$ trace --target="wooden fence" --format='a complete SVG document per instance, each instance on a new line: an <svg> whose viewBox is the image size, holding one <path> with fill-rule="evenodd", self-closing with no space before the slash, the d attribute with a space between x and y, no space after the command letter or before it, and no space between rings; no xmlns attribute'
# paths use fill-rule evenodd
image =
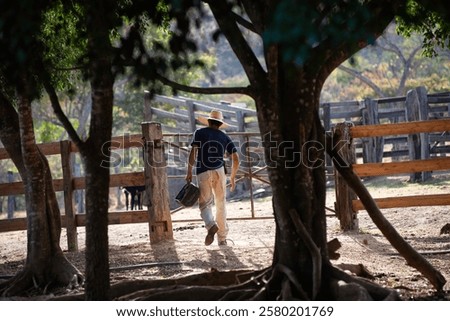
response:
<svg viewBox="0 0 450 321"><path fill-rule="evenodd" d="M62 178L53 179L54 191L64 193L64 209L61 217L62 225L67 231L68 250L72 251L77 250L78 246L76 228L86 225L86 218L85 213L77 211L74 205L74 195L75 191L86 189L84 176L74 176L73 162L78 150L74 144L69 141L62 141L55 143L38 144L39 148L45 156L59 155L61 160ZM169 213L167 213L168 202L160 198L166 198L166 194L153 200L151 204L165 204L163 209L148 208L144 210L124 211L111 211L108 215L108 224L150 223L150 240L158 241L161 235L170 234L172 230L172 220L160 218L161 213L170 214L179 211L181 207L175 208ZM237 176L237 182L248 179L250 183L251 216L237 219L260 219L265 217L254 217L252 180L257 180L262 183L269 184L261 155L261 159L254 159L260 147L249 144L251 137L259 137L259 133L229 133L233 136L244 137L246 142L242 161L249 165L240 169ZM160 146L164 145L164 174L170 173L170 163L174 162L176 167L181 163L185 167L188 148L179 145L180 136L183 141L190 141L190 134L175 134L165 133L158 141L156 145ZM141 170L137 172L111 173L110 180L110 187L135 186L149 185L164 186L159 191L163 190L168 193L169 188L156 178L163 175L156 174L151 178ZM111 138L112 152L133 148L143 150L149 138L144 141L142 133ZM27 222L25 217L0 220L0 232L26 230ZM0 196L8 196L24 194L24 187L21 181L0 184ZM185 183L184 175L167 175L167 182L181 181L181 185ZM10 159L5 150L0 148L0 160ZM143 133L149 131L144 129L150 123L143 122ZM159 166L150 166L153 172ZM180 185L175 185L175 190L178 191ZM150 197L159 197L150 192ZM149 158L155 158L152 154ZM169 195L172 199L175 195ZM152 209L155 213L149 213ZM179 149L178 153L173 150ZM156 232L161 229L160 233Z"/></svg>
<svg viewBox="0 0 450 321"><path fill-rule="evenodd" d="M62 171L62 178L53 179L53 183L55 191L64 193L64 213L62 216L62 224L67 230L69 250L74 250L78 247L76 237L76 227L80 226L84 226L86 221L84 213L77 213L74 204L74 191L85 189L85 180L83 176L75 177L73 173L73 163L75 155L78 151L75 145L69 141L63 141L55 143L38 144L38 147L45 156L60 155ZM144 172L137 172L131 173L112 174L110 180L110 187L145 185ZM109 213L109 224L116 224L140 222L148 222L148 216L147 211L131 211L129 212L113 212ZM27 226L26 218L13 218L6 220L0 220L0 232L26 230ZM118 137L112 140L114 148L119 148L142 147L142 135L134 135L124 139L124 137ZM0 184L0 196L7 196L24 194L24 184L20 181L9 183L4 183ZM5 149L0 149L0 160L9 159Z"/></svg>
<svg viewBox="0 0 450 321"><path fill-rule="evenodd" d="M397 160L408 155L411 160L423 160L410 166L433 163L432 168L446 166L447 163L436 165L430 158L445 155L450 152L450 138L448 126L436 127L430 132L426 130L418 133L417 121L424 121L430 119L450 117L450 93L428 95L423 87L408 92L407 96L359 101L321 104L320 114L324 127L327 131L332 130L340 122L347 121L355 126L351 131L367 130L365 134L351 135L354 152L355 163L378 163L389 158ZM167 155L173 162L174 173L168 171L169 179L182 179L175 169L185 165L185 158L180 157L180 150L186 153L191 134L198 126L196 119L199 115L207 115L213 109L222 110L226 122L231 125L226 130L240 143L249 147L241 150L242 159L249 159L247 153L261 156L257 166L245 163L240 172L241 180L256 178L261 182L268 183L265 172L262 147L260 143L256 111L247 108L243 105L197 101L180 97L151 96L146 92L144 103L144 120L161 122L165 140L168 145ZM55 190L70 193L85 188L84 177L72 170L74 156L78 151L69 140L58 143L40 144L39 147L45 155L60 155L63 169L62 178L53 179ZM110 187L145 185L145 181L143 172L111 173ZM129 212L110 212L109 217L110 224L139 223L148 221L148 214L146 210ZM66 194L64 199L65 215L70 217L63 217L63 225L84 226L85 218L81 211L76 214L71 196ZM113 138L113 147L118 149L143 148L142 134L135 134ZM23 182L0 183L0 197L23 194ZM0 231L8 231L26 229L26 220L18 218L9 220L0 220ZM431 170L424 165L420 165L423 170L414 173L414 179L427 179ZM404 121L414 121L414 127L404 133ZM340 213L347 212L340 207L346 202L338 201L335 210ZM5 150L0 148L0 160L9 158ZM358 211L360 204L356 199L349 208ZM386 124L391 132L385 132L380 129ZM329 158L327 162L329 173L333 172ZM346 193L341 188L340 197L344 194L351 195L351 190ZM400 132L393 136L397 127ZM386 174L393 172L384 168ZM360 172L366 176L372 173ZM381 130L375 135L371 135L377 130Z"/></svg>
<svg viewBox="0 0 450 321"><path fill-rule="evenodd" d="M419 87L408 92L406 96L343 102L324 103L320 104L320 115L325 131L330 131L336 124L346 121L352 123L356 126L363 125L373 125L389 123L393 124L408 121L420 121L450 117L450 93L428 94L424 87ZM235 105L224 102L220 103L205 102L181 97L150 96L147 92L145 96L145 121L157 121L163 123L163 132L174 133L192 133L197 127L196 117L207 114L213 109L221 110L227 123L231 125L226 131L231 132L258 132L258 127L256 111L245 107L245 105ZM445 143L450 142L450 133L446 132L429 134L423 133L414 138L407 135L398 135L394 137L363 137L355 139L356 159L365 163L380 162L387 158L399 159L410 156L411 151L414 151L414 159L425 159L437 155L444 155L450 152L450 146ZM327 159L327 169L332 173L331 161Z"/></svg>
<svg viewBox="0 0 450 321"><path fill-rule="evenodd" d="M356 174L363 178L378 176L389 176L403 174L409 174L412 180L417 179L417 173L422 173L422 177L430 178L432 172L450 170L450 157L441 156L430 158L428 153L428 159L416 159L413 150L409 160L402 161L363 163L356 163L354 140L360 138L388 137L406 135L414 142L414 137L429 135L433 133L450 132L450 119L441 119L439 120L417 121L404 123L355 126L350 123L343 123L334 128L334 137L345 142L340 152L343 157ZM361 202L336 171L336 202L335 206L336 214L340 220L342 229L349 230L357 227L356 213L364 208ZM423 206L433 206L450 205L450 194L439 194L435 195L422 195L389 197L374 199L380 208L389 208Z"/></svg>

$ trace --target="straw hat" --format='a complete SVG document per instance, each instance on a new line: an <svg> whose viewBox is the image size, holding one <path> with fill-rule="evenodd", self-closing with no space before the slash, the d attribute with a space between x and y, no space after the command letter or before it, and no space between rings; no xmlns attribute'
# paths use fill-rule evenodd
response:
<svg viewBox="0 0 450 321"><path fill-rule="evenodd" d="M222 123L221 128L225 128L229 126L229 124L225 123L223 119L223 115L221 111L217 110L212 110L210 113L209 117L202 116L198 116L197 120L202 124L208 126L208 120L212 120L217 121Z"/></svg>

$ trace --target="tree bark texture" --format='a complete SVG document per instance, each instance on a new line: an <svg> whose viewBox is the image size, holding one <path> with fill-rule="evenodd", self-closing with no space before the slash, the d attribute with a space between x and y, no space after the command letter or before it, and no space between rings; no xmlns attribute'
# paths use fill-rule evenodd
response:
<svg viewBox="0 0 450 321"><path fill-rule="evenodd" d="M281 69L276 46L268 51L267 59L269 68L267 96L259 98L256 102L260 127L264 142L265 156L269 166L269 175L273 192L273 204L276 221L276 238L273 264L284 266L293 272L307 297L305 299L315 299L321 284L321 276L314 275L321 272L320 266L314 266L314 262L328 262L328 255L326 249L325 196L324 143L323 129L319 121L317 108L313 107L319 104L314 82L308 80L303 70ZM320 250L319 256L308 246L309 240ZM283 284L278 281L273 284Z"/></svg>

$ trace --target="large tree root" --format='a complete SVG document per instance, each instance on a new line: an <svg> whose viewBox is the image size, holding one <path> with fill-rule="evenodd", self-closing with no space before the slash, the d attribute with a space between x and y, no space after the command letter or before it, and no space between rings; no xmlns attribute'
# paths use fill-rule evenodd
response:
<svg viewBox="0 0 450 321"><path fill-rule="evenodd" d="M0 284L0 292L2 296L6 297L18 295L23 295L30 290L33 286L33 275L29 269L24 269L11 278L1 283Z"/></svg>
<svg viewBox="0 0 450 321"><path fill-rule="evenodd" d="M0 284L0 294L5 297L18 296L32 296L49 294L54 289L59 289L62 287L69 289L73 289L82 285L84 278L80 271L68 261L62 253L61 253L49 259L49 263L44 267L45 271L38 271L37 268L26 264L24 269L11 278L1 283Z"/></svg>
<svg viewBox="0 0 450 321"><path fill-rule="evenodd" d="M304 297L293 296L292 293L304 293L299 283L292 278L293 272L284 267L269 268L258 271L227 271L223 272L215 271L183 277L176 279L154 280L141 280L120 282L111 286L110 296L112 300L148 300L155 301L160 300L181 301L196 300L194 301L211 300L217 301L222 300L279 300L308 299L305 293ZM335 267L327 265L322 270L332 278L327 278L330 282L331 292L319 295L330 300L399 300L398 296L395 291L384 288L368 280L352 276ZM84 293L75 295L67 295L48 299L55 300L84 300ZM280 275L282 279L281 284L275 284L274 280L279 280ZM359 291L354 291L355 287Z"/></svg>

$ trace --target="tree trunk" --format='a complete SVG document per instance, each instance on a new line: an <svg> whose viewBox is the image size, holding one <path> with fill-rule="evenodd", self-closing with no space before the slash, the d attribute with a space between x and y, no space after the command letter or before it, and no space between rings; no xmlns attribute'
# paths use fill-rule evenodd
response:
<svg viewBox="0 0 450 321"><path fill-rule="evenodd" d="M325 199L324 132L320 123L317 109L320 90L315 87L316 82L303 70L288 66L280 67L277 47L270 47L266 58L268 62L268 79L266 95L255 97L260 128L263 137L265 152L273 194L273 204L276 221L276 235L273 265L278 276L274 277L273 286L282 288L268 290L269 292L282 293L287 280L298 286L289 294L296 298L309 299L324 298L319 291L321 287L322 265L328 263L326 240Z"/></svg>
<svg viewBox="0 0 450 321"><path fill-rule="evenodd" d="M19 115L5 96L0 95L0 138L17 168L25 185L25 195L28 225L27 232L27 257L24 269L13 278L1 284L0 289L4 295L16 295L34 286L44 290L48 285L67 286L72 283L82 282L82 275L65 257L60 247L60 237L61 229L60 212L52 182L52 178L48 163L44 155L39 151L35 141L31 109L31 102L25 91L19 93Z"/></svg>
<svg viewBox="0 0 450 321"><path fill-rule="evenodd" d="M86 282L86 300L109 300L110 277L109 272L108 231L109 188L110 172L109 163L111 137L112 133L113 87L114 79L111 62L112 51L107 14L104 11L104 6L108 6L108 1L89 2L88 9L91 18L88 23L88 46L90 54L90 62L89 66L90 74L92 109L88 140L79 147L84 161L86 177Z"/></svg>

